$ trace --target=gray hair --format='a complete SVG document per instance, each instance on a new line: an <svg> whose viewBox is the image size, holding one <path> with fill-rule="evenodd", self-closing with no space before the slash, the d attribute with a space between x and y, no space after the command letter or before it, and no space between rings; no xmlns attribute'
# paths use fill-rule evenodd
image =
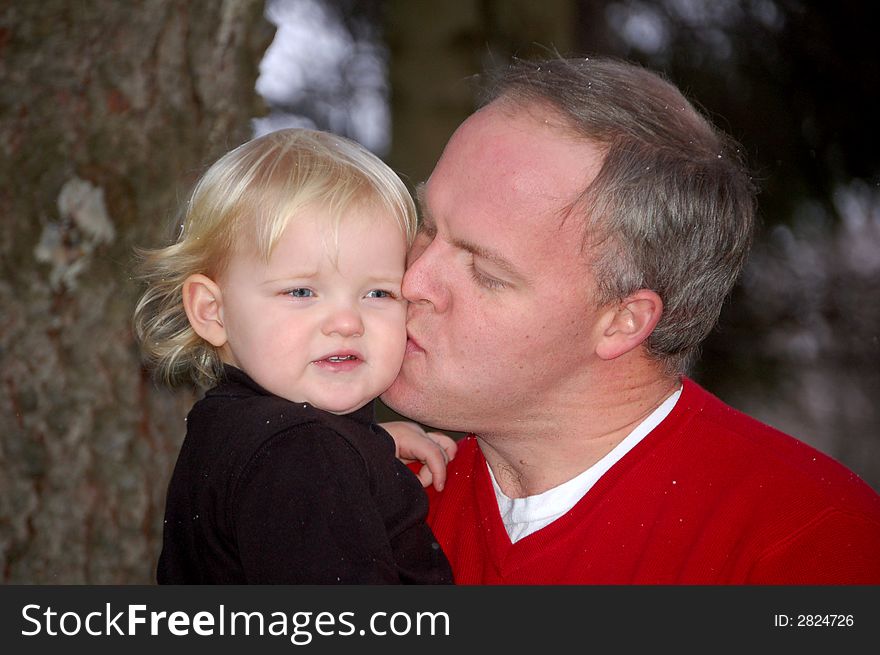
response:
<svg viewBox="0 0 880 655"><path fill-rule="evenodd" d="M756 191L736 143L711 125L686 99L677 88L654 73L636 65L608 58L566 59L559 58L537 61L517 60L491 77L485 102L499 101L515 111L551 107L563 118L566 129L598 146L604 154L601 170L570 209L583 216L585 249L593 255L592 267L598 282L598 305L619 300L640 289L654 290L665 304L662 318L646 342L647 354L661 362L669 374L684 373L698 354L700 344L716 325L725 299L744 265L754 231Z"/></svg>

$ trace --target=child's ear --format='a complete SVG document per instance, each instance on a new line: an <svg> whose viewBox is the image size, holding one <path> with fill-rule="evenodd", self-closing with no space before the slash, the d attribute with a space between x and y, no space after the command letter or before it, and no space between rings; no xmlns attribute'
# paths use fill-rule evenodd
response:
<svg viewBox="0 0 880 655"><path fill-rule="evenodd" d="M223 346L227 341L227 336L223 321L222 308L222 296L220 288L214 281L202 274L193 274L186 279L183 285L183 303L187 317L194 331L203 339L218 348Z"/></svg>
<svg viewBox="0 0 880 655"><path fill-rule="evenodd" d="M607 360L613 359L638 347L650 336L662 315L663 307L662 300L656 292L643 289L632 294L608 310L605 327L596 350L600 358Z"/></svg>

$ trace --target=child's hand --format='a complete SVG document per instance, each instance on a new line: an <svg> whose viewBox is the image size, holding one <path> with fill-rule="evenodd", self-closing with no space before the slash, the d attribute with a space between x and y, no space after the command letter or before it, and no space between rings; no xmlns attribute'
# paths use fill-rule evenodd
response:
<svg viewBox="0 0 880 655"><path fill-rule="evenodd" d="M392 421L379 424L394 438L396 446L396 455L405 465L416 461L424 463L417 475L424 488L432 484L439 492L445 486L447 463L454 458L457 448L456 442L446 434L439 432L426 432L418 424L407 421Z"/></svg>

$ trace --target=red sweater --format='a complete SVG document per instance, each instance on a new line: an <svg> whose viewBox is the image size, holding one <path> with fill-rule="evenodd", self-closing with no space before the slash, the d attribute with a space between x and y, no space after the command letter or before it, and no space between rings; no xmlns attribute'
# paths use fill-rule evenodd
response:
<svg viewBox="0 0 880 655"><path fill-rule="evenodd" d="M690 380L685 380L682 396L669 416L596 482L568 514L512 545L503 526L485 460L473 435L460 442L457 456L449 465L447 486L442 493L430 488L430 524L451 563L457 584L880 584L880 497L850 470L812 448L734 410Z"/></svg>

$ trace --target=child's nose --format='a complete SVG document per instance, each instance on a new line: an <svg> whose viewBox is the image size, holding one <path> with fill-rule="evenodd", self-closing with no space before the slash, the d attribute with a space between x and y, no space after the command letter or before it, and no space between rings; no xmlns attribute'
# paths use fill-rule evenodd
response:
<svg viewBox="0 0 880 655"><path fill-rule="evenodd" d="M347 306L335 308L328 317L324 325L324 333L329 336L335 334L345 337L362 336L364 328L360 314L355 308Z"/></svg>

